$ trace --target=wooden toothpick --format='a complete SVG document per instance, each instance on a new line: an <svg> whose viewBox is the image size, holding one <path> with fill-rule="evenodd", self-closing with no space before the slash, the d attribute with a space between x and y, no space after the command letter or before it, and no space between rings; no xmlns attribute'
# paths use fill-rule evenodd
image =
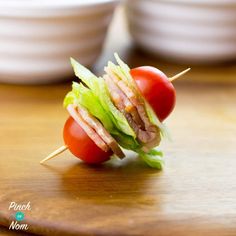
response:
<svg viewBox="0 0 236 236"><path fill-rule="evenodd" d="M171 82L177 79L187 73L191 68L189 68L177 74L172 77L168 78L170 82L171 80Z"/></svg>
<svg viewBox="0 0 236 236"><path fill-rule="evenodd" d="M58 148L58 149L54 151L45 158L39 162L41 163L39 164L43 164L44 162L49 160L55 157L61 153L68 149L68 147L64 145Z"/></svg>

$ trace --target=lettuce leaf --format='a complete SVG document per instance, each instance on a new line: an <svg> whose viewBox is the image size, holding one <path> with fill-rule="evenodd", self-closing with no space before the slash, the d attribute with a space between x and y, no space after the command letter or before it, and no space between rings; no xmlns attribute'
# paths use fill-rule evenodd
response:
<svg viewBox="0 0 236 236"><path fill-rule="evenodd" d="M109 116L106 115L106 113L97 97L93 94L93 92L82 84L76 83L74 82L72 86L72 92L74 92L78 98L78 103L82 106L86 108L89 112L91 114L95 117L100 120L104 127L110 132L112 132L115 128L113 123Z"/></svg>
<svg viewBox="0 0 236 236"><path fill-rule="evenodd" d="M135 152L136 152L138 148L139 150L141 147L141 146L138 142L137 140L132 137L120 132L116 134L112 134L112 135L119 144L119 145L128 150L131 150Z"/></svg>
<svg viewBox="0 0 236 236"><path fill-rule="evenodd" d="M130 73L130 69L128 65L123 62L120 58L116 52L114 55L117 62L119 66L118 67L121 71L125 77L125 78L130 86L133 88L135 88L135 92L137 90L137 86Z"/></svg>
<svg viewBox="0 0 236 236"><path fill-rule="evenodd" d="M155 149L153 149L146 153L142 151L138 151L139 155L145 163L149 166L153 168L159 169L159 170L163 169L164 165L163 153L162 152Z"/></svg>
<svg viewBox="0 0 236 236"><path fill-rule="evenodd" d="M76 103L77 99L77 96L73 93L75 92L71 91L67 93L65 97L63 102L63 106L66 108L67 106L71 104L76 104L77 102Z"/></svg>
<svg viewBox="0 0 236 236"><path fill-rule="evenodd" d="M92 72L72 58L70 58L71 64L73 68L75 74L83 83L87 85L87 87L91 89L95 95L98 95L99 91L98 89L99 87L99 80Z"/></svg>

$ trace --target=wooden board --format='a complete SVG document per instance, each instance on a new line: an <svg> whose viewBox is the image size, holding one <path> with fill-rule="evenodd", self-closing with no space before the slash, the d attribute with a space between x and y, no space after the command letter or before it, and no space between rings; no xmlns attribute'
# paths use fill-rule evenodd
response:
<svg viewBox="0 0 236 236"><path fill-rule="evenodd" d="M14 219L13 212L8 210L10 202L24 203L31 202L31 211L24 212L26 216L24 222L29 224L28 232L46 235L198 235L236 235L236 174L235 169L236 163L235 138L236 128L236 87L208 86L177 86L178 100L176 109L167 123L173 138L174 142L164 142L161 149L165 152L166 166L162 172L151 169L134 157L129 157L123 161L108 163L100 167L90 167L83 164L68 152L42 166L38 163L43 157L63 143L61 135L63 124L67 115L61 104L63 98L70 84L49 86L23 87L0 85L0 102L1 106L0 129L0 225L9 227L10 221Z"/></svg>

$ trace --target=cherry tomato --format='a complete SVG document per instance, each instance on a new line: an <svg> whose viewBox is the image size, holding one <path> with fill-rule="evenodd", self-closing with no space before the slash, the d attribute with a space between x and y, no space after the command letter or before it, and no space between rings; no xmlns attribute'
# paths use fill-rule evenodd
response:
<svg viewBox="0 0 236 236"><path fill-rule="evenodd" d="M176 99L176 95L174 87L165 74L156 68L149 66L136 67L138 68L131 69L131 74L138 86L142 94L152 107L160 121L162 121L167 118L174 108Z"/></svg>
<svg viewBox="0 0 236 236"><path fill-rule="evenodd" d="M63 135L64 141L71 153L85 162L91 164L98 164L106 161L109 160L112 153L111 151L105 152L98 147L86 133L74 120L72 117L69 117L66 122L64 126Z"/></svg>

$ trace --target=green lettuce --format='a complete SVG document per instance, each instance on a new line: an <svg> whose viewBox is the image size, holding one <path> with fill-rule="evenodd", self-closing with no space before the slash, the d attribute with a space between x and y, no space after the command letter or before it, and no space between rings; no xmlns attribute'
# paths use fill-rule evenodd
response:
<svg viewBox="0 0 236 236"><path fill-rule="evenodd" d="M142 151L138 151L139 155L144 162L149 166L153 168L160 169L160 170L163 169L164 165L163 153L162 152L155 149L153 149L146 153Z"/></svg>
<svg viewBox="0 0 236 236"><path fill-rule="evenodd" d="M124 78L127 82L133 89L136 93L138 91L137 86L135 82L130 73L130 69L127 64L124 63L120 58L116 52L114 55L117 62L119 66L116 67L121 71L121 73L125 76L120 78ZM142 94L138 93L139 96Z"/></svg>
<svg viewBox="0 0 236 236"><path fill-rule="evenodd" d="M73 104L77 104L78 97L77 99L77 97L73 91L71 91L67 93L65 97L63 102L63 106L66 108L68 105Z"/></svg>
<svg viewBox="0 0 236 236"><path fill-rule="evenodd" d="M114 127L113 123L109 116L107 116L105 111L96 96L94 96L93 92L82 84L80 83L73 82L72 87L72 91L69 92L66 96L64 100L64 106L66 106L66 107L70 104L79 104L88 110L90 114L91 114L95 117L101 121L104 126L108 131L113 131Z"/></svg>
<svg viewBox="0 0 236 236"><path fill-rule="evenodd" d="M119 145L128 150L131 150L136 152L136 150L141 148L141 146L135 138L134 140L134 138L123 133L120 132L116 134L112 134L112 135L114 138L119 144Z"/></svg>

